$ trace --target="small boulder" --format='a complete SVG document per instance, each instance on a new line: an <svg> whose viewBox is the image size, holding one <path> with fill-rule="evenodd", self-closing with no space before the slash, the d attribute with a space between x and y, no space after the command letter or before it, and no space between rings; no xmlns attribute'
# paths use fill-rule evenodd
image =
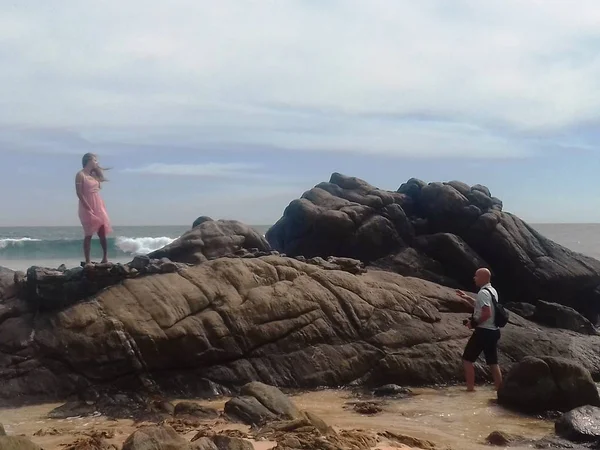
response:
<svg viewBox="0 0 600 450"><path fill-rule="evenodd" d="M240 438L216 434L218 435L213 436L212 440L218 450L254 450L254 447L251 442Z"/></svg>
<svg viewBox="0 0 600 450"><path fill-rule="evenodd" d="M259 382L252 382L243 386L240 392L241 395L254 397L269 410L271 411L281 419L296 419L302 417L302 413L292 402L287 396L276 387L267 385Z"/></svg>
<svg viewBox="0 0 600 450"><path fill-rule="evenodd" d="M202 419L212 419L217 418L219 414L217 410L213 408L206 407L193 402L189 402L180 402L175 405L174 412L174 416L177 417L187 416Z"/></svg>
<svg viewBox="0 0 600 450"><path fill-rule="evenodd" d="M206 437L202 437L193 442L193 444L190 448L190 450L220 450L216 445L210 438Z"/></svg>
<svg viewBox="0 0 600 450"><path fill-rule="evenodd" d="M0 435L0 450L42 450L42 448L25 437L21 436L14 436Z"/></svg>
<svg viewBox="0 0 600 450"><path fill-rule="evenodd" d="M555 432L560 436L571 441L578 442L600 442L600 408L593 406L587 405L575 409L564 414L555 422Z"/></svg>
<svg viewBox="0 0 600 450"><path fill-rule="evenodd" d="M254 397L248 396L239 396L233 398L226 403L224 407L224 412L230 419L242 422L248 425L261 425L271 421L278 420L278 416L268 409Z"/></svg>
<svg viewBox="0 0 600 450"><path fill-rule="evenodd" d="M519 363L515 364L505 378L504 382L498 393L498 404L526 413L535 414L550 411L569 411L580 406L589 404L600 407L600 396L589 371L574 362L562 358L550 357L525 357Z"/></svg>
<svg viewBox="0 0 600 450"><path fill-rule="evenodd" d="M146 268L150 263L150 259L148 256L144 255L136 255L133 260L128 264L130 268L135 269L138 271L144 271Z"/></svg>
<svg viewBox="0 0 600 450"><path fill-rule="evenodd" d="M487 195L483 192L478 190L471 190L466 196L472 204L484 211L491 209L494 203L491 197Z"/></svg>
<svg viewBox="0 0 600 450"><path fill-rule="evenodd" d="M455 213L459 211L470 204L468 199L453 187L449 185L445 185L441 183L433 182L422 188L420 193L421 199L421 206L426 218L432 218L440 216L446 213Z"/></svg>
<svg viewBox="0 0 600 450"><path fill-rule="evenodd" d="M315 414L309 411L305 411L305 416L309 423L313 426L321 433L325 435L328 434L336 434L332 427L328 425L325 421Z"/></svg>
<svg viewBox="0 0 600 450"><path fill-rule="evenodd" d="M64 419L72 417L84 417L92 415L96 412L96 408L94 404L90 402L78 401L74 402L68 402L54 409L47 414L50 419Z"/></svg>
<svg viewBox="0 0 600 450"><path fill-rule="evenodd" d="M393 384L389 384L387 385L381 386L373 390L373 395L379 397L388 397L386 396L395 397L404 397L411 396L412 392L410 389Z"/></svg>
<svg viewBox="0 0 600 450"><path fill-rule="evenodd" d="M400 186L397 191L399 193L405 194L412 198L418 198L420 194L422 189L428 184L420 179L412 178L405 183Z"/></svg>
<svg viewBox="0 0 600 450"><path fill-rule="evenodd" d="M522 317L529 320L533 320L536 310L535 305L528 303L512 302L508 302L503 306L510 311L513 312Z"/></svg>
<svg viewBox="0 0 600 450"><path fill-rule="evenodd" d="M513 446L518 444L522 444L527 440L521 436L507 433L499 431L495 431L486 437L486 441L489 445L494 446L504 447Z"/></svg>
<svg viewBox="0 0 600 450"><path fill-rule="evenodd" d="M590 321L574 309L560 304L547 302L541 300L536 303L533 319L537 323L551 327L572 330L583 334L596 335L597 331Z"/></svg>
<svg viewBox="0 0 600 450"><path fill-rule="evenodd" d="M163 399L155 399L150 402L150 407L153 411L160 412L170 415L174 415L175 408L173 404L167 400Z"/></svg>
<svg viewBox="0 0 600 450"><path fill-rule="evenodd" d="M187 450L192 448L192 444L182 437L178 435L176 431L170 426L148 426L139 429L129 436L124 443L122 449L125 450ZM200 445L193 443L193 447L196 448Z"/></svg>
<svg viewBox="0 0 600 450"><path fill-rule="evenodd" d="M491 193L488 187L485 186L480 184L477 184L471 187L471 189L472 191L479 192L483 193L485 196L490 197L491 197Z"/></svg>
<svg viewBox="0 0 600 450"><path fill-rule="evenodd" d="M467 196L471 191L471 187L467 184L463 182L455 180L443 184L451 185L449 186L451 186L462 194L462 195Z"/></svg>
<svg viewBox="0 0 600 450"><path fill-rule="evenodd" d="M192 225L192 229L200 225L205 222L212 221L213 221L213 219L207 216L200 216L194 221Z"/></svg>
<svg viewBox="0 0 600 450"><path fill-rule="evenodd" d="M384 410L380 405L374 402L359 402L354 405L354 411L360 414L365 415L375 415L380 413Z"/></svg>
<svg viewBox="0 0 600 450"><path fill-rule="evenodd" d="M198 264L232 254L239 250L255 248L263 252L271 252L271 247L263 236L251 227L235 220L208 220L200 223L169 244L162 248L152 252L147 255L150 259L156 259L167 258L174 262L193 264Z"/></svg>

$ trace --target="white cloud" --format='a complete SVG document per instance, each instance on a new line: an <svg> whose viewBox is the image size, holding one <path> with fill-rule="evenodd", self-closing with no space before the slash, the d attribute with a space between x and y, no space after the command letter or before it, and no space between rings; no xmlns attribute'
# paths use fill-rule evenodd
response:
<svg viewBox="0 0 600 450"><path fill-rule="evenodd" d="M0 0L0 99L0 124L77 128L102 143L118 133L133 144L163 140L197 145L246 144L310 150L357 151L400 156L524 156L536 148L536 143L520 138L522 132L549 133L600 119L600 59L595 55L600 39L600 11L595 0L580 0L576 3L557 0L421 0L331 0L324 3L304 0L243 2L233 0L105 1L100 3L65 0L20 3ZM410 117L433 116L439 120L414 122Z"/></svg>
<svg viewBox="0 0 600 450"><path fill-rule="evenodd" d="M253 172L263 167L259 164L237 163L215 163L193 164L174 164L155 163L137 168L124 169L123 172L145 174L175 176L186 176L212 178L235 178L239 177L250 178L258 176L263 178L264 175Z"/></svg>

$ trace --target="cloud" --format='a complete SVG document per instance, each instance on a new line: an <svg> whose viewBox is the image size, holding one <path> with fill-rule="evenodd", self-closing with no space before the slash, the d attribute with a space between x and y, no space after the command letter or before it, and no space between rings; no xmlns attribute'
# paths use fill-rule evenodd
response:
<svg viewBox="0 0 600 450"><path fill-rule="evenodd" d="M236 145L269 146L285 150L342 151L414 157L522 157L544 149L557 135L567 148L575 137L568 131L582 123L600 123L599 58L595 57L600 38L600 11L595 0L579 0L576 9L570 2L525 0L397 0L349 0L265 2L240 2L233 0L118 1L108 0L97 4L72 0L34 1L25 4L0 0L0 99L0 124L73 131L99 145L141 145L159 142L196 148ZM27 149L44 147L49 153L61 148L35 141Z"/></svg>
<svg viewBox="0 0 600 450"><path fill-rule="evenodd" d="M241 177L246 178L265 177L265 175L254 172L263 166L259 164L239 163L215 163L193 164L175 164L153 163L137 168L123 169L123 172L151 175L180 176L191 177L218 178L237 178Z"/></svg>

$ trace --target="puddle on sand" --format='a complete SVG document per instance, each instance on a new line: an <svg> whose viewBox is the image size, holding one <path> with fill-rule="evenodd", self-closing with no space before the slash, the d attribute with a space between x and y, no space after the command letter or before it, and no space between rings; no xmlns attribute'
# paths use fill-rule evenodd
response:
<svg viewBox="0 0 600 450"><path fill-rule="evenodd" d="M456 450L478 450L491 448L485 444L485 439L491 432L496 430L532 438L540 438L553 432L553 422L523 416L505 410L495 404L495 393L490 387L483 387L474 393L467 393L460 386L440 389L412 389L416 396L405 399L384 399L383 412L374 416L363 416L353 411L346 403L360 400L346 390L326 390L293 395L292 399L299 408L312 411L337 429L357 429L379 431L390 431L432 441L442 447L449 447ZM60 404L47 404L11 409L0 409L0 423L4 424L8 434L24 434L48 450L62 448L61 444L72 442L84 433L94 430L112 430L116 435L108 441L120 447L125 438L137 429L131 420L109 420L102 416L90 418L76 418L56 420L46 418L46 414ZM52 428L63 431L61 435L32 436L38 430ZM197 401L201 404L213 406L221 411L228 397L213 401ZM267 449L273 446L269 443L259 443L261 449ZM194 436L193 432L185 437Z"/></svg>

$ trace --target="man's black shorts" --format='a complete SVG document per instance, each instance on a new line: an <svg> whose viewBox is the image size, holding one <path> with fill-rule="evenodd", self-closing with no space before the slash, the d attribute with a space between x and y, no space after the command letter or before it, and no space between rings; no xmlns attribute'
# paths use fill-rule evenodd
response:
<svg viewBox="0 0 600 450"><path fill-rule="evenodd" d="M482 352L484 353L486 362L489 365L498 364L497 345L500 338L500 330L492 330L476 327L465 348L463 355L464 360L474 363Z"/></svg>

